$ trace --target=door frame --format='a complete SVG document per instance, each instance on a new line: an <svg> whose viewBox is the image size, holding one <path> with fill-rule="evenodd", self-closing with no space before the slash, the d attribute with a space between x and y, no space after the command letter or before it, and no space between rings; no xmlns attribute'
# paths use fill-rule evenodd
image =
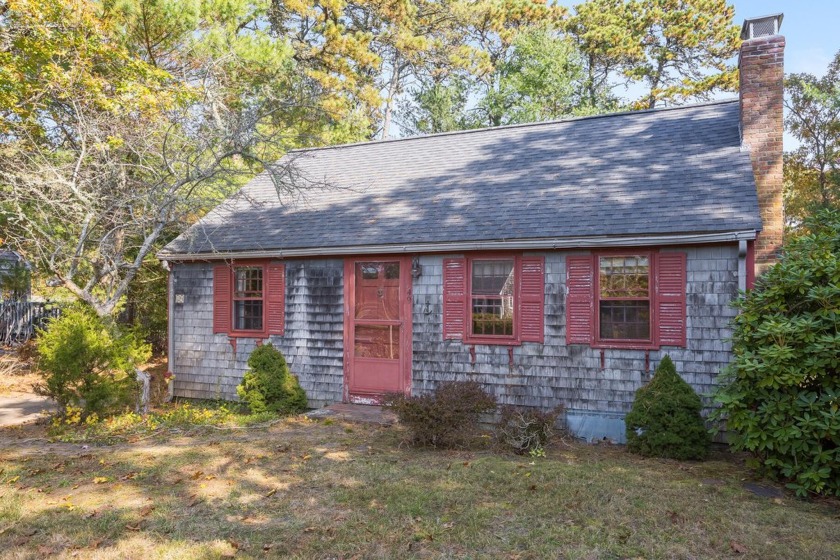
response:
<svg viewBox="0 0 840 560"><path fill-rule="evenodd" d="M360 404L380 404L381 394L361 394L350 391L354 373L354 319L356 283L355 274L355 265L359 262L368 262L397 261L400 265L400 316L402 323L400 333L400 386L403 393L409 396L411 389L413 305L411 268L411 256L401 255L362 255L344 258L344 322L343 333L344 355L343 402L354 402Z"/></svg>

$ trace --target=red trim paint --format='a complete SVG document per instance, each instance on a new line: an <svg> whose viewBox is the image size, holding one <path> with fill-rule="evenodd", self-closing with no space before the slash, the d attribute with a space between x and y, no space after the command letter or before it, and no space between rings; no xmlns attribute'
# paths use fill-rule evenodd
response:
<svg viewBox="0 0 840 560"><path fill-rule="evenodd" d="M400 391L410 395L411 383L412 345L412 289L411 256L371 256L344 259L344 401L368 404L376 404L380 401L381 393L368 390L358 392L354 386L355 370L354 340L355 334L355 265L359 262L389 262L398 261L400 265L400 358Z"/></svg>
<svg viewBox="0 0 840 560"><path fill-rule="evenodd" d="M747 243L746 266L746 283L747 289L753 289L755 282L755 240L748 240Z"/></svg>

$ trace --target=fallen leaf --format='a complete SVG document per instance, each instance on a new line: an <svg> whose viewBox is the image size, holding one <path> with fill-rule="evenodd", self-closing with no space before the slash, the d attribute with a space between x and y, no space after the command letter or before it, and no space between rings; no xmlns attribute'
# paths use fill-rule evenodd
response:
<svg viewBox="0 0 840 560"><path fill-rule="evenodd" d="M240 543L232 539L230 539L227 541L229 545L230 544L231 547L237 550L239 550L241 545L240 544Z"/></svg>
<svg viewBox="0 0 840 560"><path fill-rule="evenodd" d="M140 525L139 523L135 525L127 524L125 527L125 528L131 531L140 531Z"/></svg>
<svg viewBox="0 0 840 560"><path fill-rule="evenodd" d="M464 463L463 461L463 465L464 467L468 467L470 466L470 462L469 461L465 461Z"/></svg>
<svg viewBox="0 0 840 560"><path fill-rule="evenodd" d="M196 480L204 476L204 473L201 471L197 471L192 475L189 477L193 480Z"/></svg>
<svg viewBox="0 0 840 560"><path fill-rule="evenodd" d="M155 506L151 504L145 506L141 509L139 513L141 517L145 517L149 515L155 508Z"/></svg>
<svg viewBox="0 0 840 560"><path fill-rule="evenodd" d="M124 481L127 480L132 480L136 478L137 474L136 472L130 472L120 477L119 479Z"/></svg>
<svg viewBox="0 0 840 560"><path fill-rule="evenodd" d="M104 538L99 538L90 542L88 546L89 549L96 549L104 542Z"/></svg>
<svg viewBox="0 0 840 560"><path fill-rule="evenodd" d="M77 484L73 486L72 489L74 490L79 488L79 484Z"/></svg>
<svg viewBox="0 0 840 560"><path fill-rule="evenodd" d="M8 480L8 484L13 484L17 482L20 478L20 476L15 476Z"/></svg>
<svg viewBox="0 0 840 560"><path fill-rule="evenodd" d="M272 496L277 493L277 489L276 488L271 490L264 496L267 498Z"/></svg>
<svg viewBox="0 0 840 560"><path fill-rule="evenodd" d="M208 475L206 476L205 476L204 480L211 480L216 479L216 476L214 475Z"/></svg>
<svg viewBox="0 0 840 560"><path fill-rule="evenodd" d="M744 554L747 552L747 548L742 544L733 540L731 541L730 542L730 547L734 553L739 554Z"/></svg>
<svg viewBox="0 0 840 560"><path fill-rule="evenodd" d="M306 527L303 531L305 533L310 533L315 531L317 527L311 526L310 527Z"/></svg>
<svg viewBox="0 0 840 560"><path fill-rule="evenodd" d="M95 517L98 515L98 511L97 510L93 510L85 515L84 518L86 519L90 519Z"/></svg>
<svg viewBox="0 0 840 560"><path fill-rule="evenodd" d="M110 480L106 477L95 477L93 480L94 484L101 484L106 483Z"/></svg>

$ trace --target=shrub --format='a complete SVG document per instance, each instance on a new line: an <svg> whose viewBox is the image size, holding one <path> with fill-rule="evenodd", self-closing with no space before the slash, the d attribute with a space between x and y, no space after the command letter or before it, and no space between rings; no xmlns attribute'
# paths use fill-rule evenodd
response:
<svg viewBox="0 0 840 560"><path fill-rule="evenodd" d="M241 383L237 388L237 393L240 398L247 403L252 413L258 414L266 412L284 414L289 414L301 412L307 408L307 398L297 379L290 371L282 353L270 343L257 347L251 354L248 360L248 368Z"/></svg>
<svg viewBox="0 0 840 560"><path fill-rule="evenodd" d="M136 396L137 386L134 376L134 367L150 358L150 348L131 332L121 332L112 321L98 317L90 308L80 305L64 308L60 317L49 321L46 330L40 331L37 341L38 369L45 383L37 388L38 392L54 399L62 412L70 406L80 408L82 418L94 414L102 416L118 411L132 404Z"/></svg>
<svg viewBox="0 0 840 560"><path fill-rule="evenodd" d="M688 459L703 459L707 455L710 443L710 438L700 413L702 406L701 399L689 384L679 376L670 357L666 354L657 367L652 380L637 391L632 408L625 418L628 450L646 456L666 457L683 460Z"/></svg>
<svg viewBox="0 0 840 560"><path fill-rule="evenodd" d="M518 454L539 454L556 433L556 423L563 411L562 407L558 407L550 411L542 411L535 409L506 406L501 409L501 417L496 429L496 439L498 443Z"/></svg>
<svg viewBox="0 0 840 560"><path fill-rule="evenodd" d="M440 384L432 394L413 397L400 394L387 395L384 401L384 405L394 411L400 423L408 428L412 437L412 443L423 446L444 447L453 447L466 443L476 430L480 415L495 409L496 403L495 398L485 393L477 382L445 382Z"/></svg>
<svg viewBox="0 0 840 560"><path fill-rule="evenodd" d="M737 302L740 313L733 321L733 360L725 371L715 397L720 406L718 417L725 420L735 449L752 452L773 477L789 481L787 485L801 495L811 492L840 496L840 331L840 211L823 211L805 222L803 230L788 242L780 261L756 282L756 286Z"/></svg>

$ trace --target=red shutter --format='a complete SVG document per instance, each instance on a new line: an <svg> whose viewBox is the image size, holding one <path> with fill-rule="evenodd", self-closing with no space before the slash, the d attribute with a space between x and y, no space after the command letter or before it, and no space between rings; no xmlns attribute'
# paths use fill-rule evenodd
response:
<svg viewBox="0 0 840 560"><path fill-rule="evenodd" d="M443 339L463 339L465 331L466 299L466 259L462 258L455 259L444 259L443 264Z"/></svg>
<svg viewBox="0 0 840 560"><path fill-rule="evenodd" d="M273 263L267 266L267 281L265 287L265 297L267 328L268 335L283 335L285 324L285 264Z"/></svg>
<svg viewBox="0 0 840 560"><path fill-rule="evenodd" d="M567 280L568 294L566 304L567 311L566 332L567 344L591 344L592 340L594 309L594 296L593 292L594 280L594 258L590 256L568 256L567 261Z"/></svg>
<svg viewBox="0 0 840 560"><path fill-rule="evenodd" d="M520 301L520 337L523 342L535 342L542 343L544 339L544 306L545 272L544 257L522 257Z"/></svg>
<svg viewBox="0 0 840 560"><path fill-rule="evenodd" d="M656 276L656 318L658 326L657 333L659 345L674 346L685 346L686 342L686 253L659 253L657 257Z"/></svg>
<svg viewBox="0 0 840 560"><path fill-rule="evenodd" d="M231 329L232 312L231 305L231 270L229 266L225 265L218 265L213 267L213 333L229 333Z"/></svg>

